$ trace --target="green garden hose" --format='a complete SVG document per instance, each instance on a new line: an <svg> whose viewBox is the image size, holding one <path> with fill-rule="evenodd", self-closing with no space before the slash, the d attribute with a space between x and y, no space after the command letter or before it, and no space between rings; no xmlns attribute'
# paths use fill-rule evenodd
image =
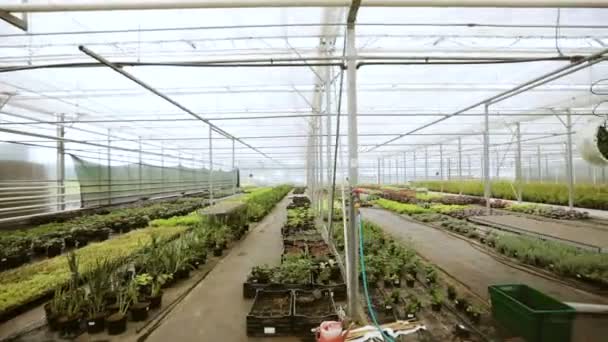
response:
<svg viewBox="0 0 608 342"><path fill-rule="evenodd" d="M374 309L373 309L369 295L368 288L366 273L364 257L364 251L363 234L362 221L360 211L357 216L359 229L359 255L364 293L368 309L368 311L374 325L378 330L381 334L384 340L390 342L395 342L394 339L387 335L382 329L378 323Z"/></svg>

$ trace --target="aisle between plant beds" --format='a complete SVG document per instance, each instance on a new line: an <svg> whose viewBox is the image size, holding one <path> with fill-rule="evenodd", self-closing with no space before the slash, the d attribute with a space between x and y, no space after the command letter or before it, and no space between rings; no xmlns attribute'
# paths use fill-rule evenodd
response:
<svg viewBox="0 0 608 342"><path fill-rule="evenodd" d="M141 253L137 255L126 256L128 261L126 265L123 258L108 259L106 263L96 262L102 259L95 258L94 266L88 258L84 259L86 263L85 276L82 281L87 283L87 287L98 288L104 288L104 286L95 286L94 281L89 286L88 281L104 279L115 278L102 276L102 264L107 264L119 281L112 281L112 294L94 295L96 291L91 291L92 295L87 295L86 300L95 299L90 301L96 305L87 306L88 312L86 318L93 332L102 331L101 324L106 325L106 318L110 312L124 314L111 317L120 326L129 312L132 320L140 321L146 317L149 309L153 309L162 303L163 292L162 288L173 285L181 278L186 278L190 275L190 271L205 263L207 242L218 237L217 231L221 231L225 234L222 238L238 239L242 237L244 226L239 226L233 229L214 229L200 230L197 226L207 221L199 215L193 214L164 220L156 220L152 225L169 225L165 227L154 227L149 229L151 233L170 231L174 229L173 237L181 235L177 240L168 235L169 239L160 240L156 239L154 234L148 235L148 243L142 247L138 246ZM63 296L56 296L57 301L52 301L45 307L48 314L49 323L54 326L54 317L59 316L50 304L55 303L60 303ZM119 301L122 285L124 285L128 300L122 302L131 305L126 307ZM278 196L274 196L274 192L269 195L280 199L288 189L279 189ZM106 242L113 245L120 240ZM145 232L136 232L140 235ZM122 330L118 328L112 331Z"/></svg>

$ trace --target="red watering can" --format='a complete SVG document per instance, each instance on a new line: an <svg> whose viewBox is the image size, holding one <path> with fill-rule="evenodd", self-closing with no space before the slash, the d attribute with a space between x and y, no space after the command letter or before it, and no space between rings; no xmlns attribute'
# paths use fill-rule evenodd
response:
<svg viewBox="0 0 608 342"><path fill-rule="evenodd" d="M344 331L341 322L333 321L326 321L321 323L320 327L316 329L316 338L317 342L344 342L346 335L349 331Z"/></svg>

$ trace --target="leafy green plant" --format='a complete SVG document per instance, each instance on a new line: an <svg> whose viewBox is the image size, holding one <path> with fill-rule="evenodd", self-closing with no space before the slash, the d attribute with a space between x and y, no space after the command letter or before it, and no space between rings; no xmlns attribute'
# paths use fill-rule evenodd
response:
<svg viewBox="0 0 608 342"><path fill-rule="evenodd" d="M534 182L530 182L522 184L523 190L523 200L529 202L563 205L568 205L568 188L566 184L558 184ZM608 185L588 184L580 183L582 184L575 184L574 195L575 193L574 203L576 207L595 209L608 210ZM426 181L413 183L419 187L424 187L434 191L440 191L452 193L461 193L476 196L483 196L483 183L480 181ZM509 200L516 200L515 194L512 187L512 183L507 181L494 181L491 186L493 197Z"/></svg>

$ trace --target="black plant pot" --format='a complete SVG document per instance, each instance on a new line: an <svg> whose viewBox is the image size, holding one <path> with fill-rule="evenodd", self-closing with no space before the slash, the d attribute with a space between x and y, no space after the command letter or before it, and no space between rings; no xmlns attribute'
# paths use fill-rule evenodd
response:
<svg viewBox="0 0 608 342"><path fill-rule="evenodd" d="M71 248L75 247L76 243L76 241L73 237L69 236L68 237L64 237L64 243L66 248Z"/></svg>
<svg viewBox="0 0 608 342"><path fill-rule="evenodd" d="M46 253L48 258L51 258L61 254L62 249L61 246L49 246Z"/></svg>
<svg viewBox="0 0 608 342"><path fill-rule="evenodd" d="M149 305L151 305L147 302L141 302L133 304L130 308L131 318L132 321L138 322L146 320L148 317Z"/></svg>
<svg viewBox="0 0 608 342"><path fill-rule="evenodd" d="M58 317L57 315L52 313L50 309L50 303L46 303L44 306L45 315L48 326L51 331L57 331L59 328Z"/></svg>
<svg viewBox="0 0 608 342"><path fill-rule="evenodd" d="M431 305L431 309L434 311L438 312L441 311L442 304L440 303L432 303Z"/></svg>
<svg viewBox="0 0 608 342"><path fill-rule="evenodd" d="M101 229L103 230L99 230L96 234L96 239L100 241L104 241L108 239L109 239L110 234L110 230L106 229Z"/></svg>
<svg viewBox="0 0 608 342"><path fill-rule="evenodd" d="M177 279L187 279L190 275L190 271L188 268L184 268L179 270L178 270L174 273L174 277Z"/></svg>
<svg viewBox="0 0 608 342"><path fill-rule="evenodd" d="M413 279L410 279L406 280L406 286L410 288L413 288L415 284L415 280Z"/></svg>
<svg viewBox="0 0 608 342"><path fill-rule="evenodd" d="M58 320L59 329L62 336L69 337L76 337L82 333L81 324L81 317L75 317L71 318L65 317L60 317Z"/></svg>
<svg viewBox="0 0 608 342"><path fill-rule="evenodd" d="M157 296L149 298L150 302L150 309L155 309L161 307L162 303L162 296L163 296L162 292L157 295Z"/></svg>
<svg viewBox="0 0 608 342"><path fill-rule="evenodd" d="M123 226L120 231L123 233L127 233L131 231L132 229L131 227L127 226Z"/></svg>
<svg viewBox="0 0 608 342"><path fill-rule="evenodd" d="M480 314L476 313L472 314L470 314L468 315L472 323L477 324L481 323L480 322L481 317Z"/></svg>
<svg viewBox="0 0 608 342"><path fill-rule="evenodd" d="M214 247L213 251L213 255L217 257L221 256L223 252L223 249L220 247Z"/></svg>
<svg viewBox="0 0 608 342"><path fill-rule="evenodd" d="M127 323L127 316L117 313L116 313L106 318L105 323L106 328L107 326L108 334L111 335L118 335L123 333L126 331Z"/></svg>
<svg viewBox="0 0 608 342"><path fill-rule="evenodd" d="M462 301L458 300L455 303L455 307L459 310L463 310L467 307L465 307L466 303Z"/></svg>
<svg viewBox="0 0 608 342"><path fill-rule="evenodd" d="M33 251L34 255L39 256L45 255L47 252L46 246L37 245L35 244L33 248Z"/></svg>
<svg viewBox="0 0 608 342"><path fill-rule="evenodd" d="M77 248L81 248L87 245L88 245L89 241L87 238L77 238L76 242L77 244Z"/></svg>
<svg viewBox="0 0 608 342"><path fill-rule="evenodd" d="M457 293L448 293L448 299L453 300L455 300L457 295L455 294Z"/></svg>
<svg viewBox="0 0 608 342"><path fill-rule="evenodd" d="M94 334L103 332L105 329L105 314L99 314L95 316L87 319L87 332L90 334Z"/></svg>
<svg viewBox="0 0 608 342"><path fill-rule="evenodd" d="M384 308L384 310L385 314L390 315L392 315L393 311L393 307L389 305L385 305Z"/></svg>

